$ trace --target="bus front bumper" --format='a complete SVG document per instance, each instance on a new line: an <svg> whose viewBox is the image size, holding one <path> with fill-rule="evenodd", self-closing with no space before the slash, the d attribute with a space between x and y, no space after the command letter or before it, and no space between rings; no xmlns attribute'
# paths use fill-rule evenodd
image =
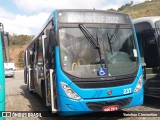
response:
<svg viewBox="0 0 160 120"><path fill-rule="evenodd" d="M118 109L130 108L131 107L138 106L143 104L144 94L143 94L144 92L142 88L138 93L134 93L127 95L115 97L109 98L90 99L84 99L76 100L70 99L66 97L62 96L59 96L59 110L61 115L74 115L88 113L92 112L96 112L103 111L103 107L106 106L118 105L119 107Z"/></svg>

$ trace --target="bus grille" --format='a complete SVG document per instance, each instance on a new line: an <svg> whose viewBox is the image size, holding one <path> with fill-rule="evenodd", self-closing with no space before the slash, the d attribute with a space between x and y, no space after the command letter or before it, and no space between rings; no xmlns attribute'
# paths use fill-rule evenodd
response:
<svg viewBox="0 0 160 120"><path fill-rule="evenodd" d="M127 98L113 101L109 101L107 103L106 101L102 102L88 102L87 104L88 108L92 110L93 111L103 111L103 107L105 106L118 105L119 107L119 109L121 109L128 105L129 105L132 100L132 96L131 98Z"/></svg>
<svg viewBox="0 0 160 120"><path fill-rule="evenodd" d="M112 87L116 87L126 85L132 84L136 78L136 74L138 73L134 73L134 74L122 76L115 77L111 77L95 78L79 78L72 76L68 74L66 74L72 81L72 82L78 86L78 87L87 89L94 88L101 88Z"/></svg>
<svg viewBox="0 0 160 120"><path fill-rule="evenodd" d="M89 88L87 89L92 88L102 88L111 87L115 87L119 86L128 85L133 83L135 79L135 77L131 78L130 78L118 80L107 80L99 81L101 80L93 81L85 81L85 79L83 83L83 81L79 82L75 81L74 82L78 87L83 88Z"/></svg>

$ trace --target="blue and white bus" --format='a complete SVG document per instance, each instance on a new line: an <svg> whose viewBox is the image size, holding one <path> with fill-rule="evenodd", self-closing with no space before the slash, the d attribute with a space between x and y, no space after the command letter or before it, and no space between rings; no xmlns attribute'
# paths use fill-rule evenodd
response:
<svg viewBox="0 0 160 120"><path fill-rule="evenodd" d="M8 34L7 32L4 32L4 28L2 23L0 23L0 112L6 111L5 110L5 94L6 96L5 89L5 82L4 67L4 62L9 62L8 46L9 43ZM3 119L1 115L0 117L0 120L4 120L4 117Z"/></svg>
<svg viewBox="0 0 160 120"><path fill-rule="evenodd" d="M135 27L136 32L137 34L140 51L140 53L144 67L145 85L145 95L149 96L156 97L160 98L160 16L149 16L151 17L146 17L138 18L133 20Z"/></svg>
<svg viewBox="0 0 160 120"><path fill-rule="evenodd" d="M77 114L97 111L114 111L125 108L141 105L143 104L143 78L141 61L136 36L130 16L123 13L112 12L97 10L75 10L55 10L48 19L38 35L33 40L28 46L25 51L24 58L24 74L25 82L28 86L29 91L38 93L44 101L46 106L51 106L52 112L60 112L62 115L67 114L75 114L75 110Z"/></svg>

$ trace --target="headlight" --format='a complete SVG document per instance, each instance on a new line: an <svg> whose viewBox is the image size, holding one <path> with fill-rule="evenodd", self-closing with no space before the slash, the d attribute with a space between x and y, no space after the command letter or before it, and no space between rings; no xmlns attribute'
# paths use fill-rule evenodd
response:
<svg viewBox="0 0 160 120"><path fill-rule="evenodd" d="M82 98L70 88L66 83L62 82L61 81L61 85L66 94L69 98L78 100Z"/></svg>
<svg viewBox="0 0 160 120"><path fill-rule="evenodd" d="M143 76L140 76L140 77L137 84L135 89L134 92L139 92L143 85Z"/></svg>

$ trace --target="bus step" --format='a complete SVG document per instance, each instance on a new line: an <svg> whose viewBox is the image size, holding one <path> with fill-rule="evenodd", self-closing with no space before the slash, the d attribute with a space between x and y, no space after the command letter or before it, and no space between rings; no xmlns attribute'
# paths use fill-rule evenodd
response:
<svg viewBox="0 0 160 120"><path fill-rule="evenodd" d="M146 80L160 80L160 74L146 74Z"/></svg>
<svg viewBox="0 0 160 120"><path fill-rule="evenodd" d="M157 91L155 90L160 90L160 74L147 74L146 77L145 85L145 89L148 91L154 90Z"/></svg>
<svg viewBox="0 0 160 120"><path fill-rule="evenodd" d="M160 68L158 67L154 68L145 68L145 70L146 74L159 73L160 73Z"/></svg>
<svg viewBox="0 0 160 120"><path fill-rule="evenodd" d="M147 80L145 83L145 88L154 88L152 89L159 88L160 90L160 80Z"/></svg>
<svg viewBox="0 0 160 120"><path fill-rule="evenodd" d="M160 98L160 93L158 94L153 93L155 92L146 92L145 95L146 96L158 98Z"/></svg>

